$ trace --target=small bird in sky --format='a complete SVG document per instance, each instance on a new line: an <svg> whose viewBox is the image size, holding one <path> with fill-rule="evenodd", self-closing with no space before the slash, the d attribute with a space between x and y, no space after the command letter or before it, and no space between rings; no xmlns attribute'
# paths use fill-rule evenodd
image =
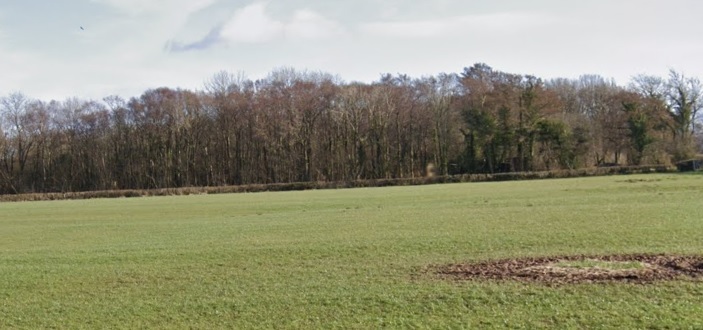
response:
<svg viewBox="0 0 703 330"><path fill-rule="evenodd" d="M82 30L85 30L83 26L80 26L81 31Z"/></svg>

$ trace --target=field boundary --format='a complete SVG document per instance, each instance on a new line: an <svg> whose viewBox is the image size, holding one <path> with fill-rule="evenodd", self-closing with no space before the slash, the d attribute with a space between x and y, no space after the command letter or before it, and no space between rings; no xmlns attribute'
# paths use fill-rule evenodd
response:
<svg viewBox="0 0 703 330"><path fill-rule="evenodd" d="M73 192L29 193L0 195L0 202L40 201L103 198L144 197L151 196L166 196L200 194L248 193L274 191L296 191L322 189L364 188L373 187L404 186L451 183L488 182L549 179L635 174L652 173L673 173L678 171L675 166L657 165L642 165L639 166L601 167L580 169L531 172L519 172L484 174L468 174L392 179L359 180L342 182L303 182L220 186L186 187L154 189L131 189Z"/></svg>

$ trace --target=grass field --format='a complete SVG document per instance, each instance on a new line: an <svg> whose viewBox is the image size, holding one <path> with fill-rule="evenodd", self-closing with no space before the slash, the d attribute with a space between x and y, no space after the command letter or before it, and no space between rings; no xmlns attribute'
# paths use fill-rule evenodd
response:
<svg viewBox="0 0 703 330"><path fill-rule="evenodd" d="M647 253L703 254L703 174L649 174L575 179L268 193L9 203L0 203L0 328L360 328L530 328L541 327L572 328L703 328L703 282L681 281L648 285L628 284L583 284L552 287L514 282L445 281L423 271L429 265L529 256L578 254Z"/></svg>

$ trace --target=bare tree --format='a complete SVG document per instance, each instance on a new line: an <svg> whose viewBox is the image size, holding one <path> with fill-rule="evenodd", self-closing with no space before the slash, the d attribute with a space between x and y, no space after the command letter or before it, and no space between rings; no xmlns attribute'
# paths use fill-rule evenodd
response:
<svg viewBox="0 0 703 330"><path fill-rule="evenodd" d="M545 82L537 77L506 73L480 63L464 69L461 74L442 74L420 78L386 74L373 83L345 83L329 73L278 68L261 80L251 81L241 73L218 72L205 82L202 92L157 87L127 101L117 96L106 97L102 103L72 98L61 101L40 102L16 92L0 98L0 193L130 188L134 189L194 186L417 177L424 174L431 163L439 174L538 170L615 163L669 162L692 155L694 139L701 136L700 110L703 93L700 80L672 71L668 78L637 76L628 91L602 76L589 75L576 79L557 79Z"/></svg>
<svg viewBox="0 0 703 330"><path fill-rule="evenodd" d="M695 119L698 117L700 110L703 106L703 86L698 78L688 78L682 73L671 70L669 74L669 78L665 85L666 89L664 94L673 116L676 125L675 130L676 135L681 138L688 139L692 136L695 131Z"/></svg>
<svg viewBox="0 0 703 330"><path fill-rule="evenodd" d="M636 77L630 87L649 99L662 104L666 107L671 118L668 122L675 144L672 152L674 160L681 160L692 156L694 152L693 136L695 135L697 119L700 115L700 111L703 106L703 86L698 78L690 78L681 73L671 69L667 80L657 77L641 75Z"/></svg>
<svg viewBox="0 0 703 330"><path fill-rule="evenodd" d="M253 82L247 78L246 74L243 72L232 73L227 71L219 71L205 82L205 91L210 94L218 98L226 97L228 95L235 92L242 92L250 88L253 88Z"/></svg>
<svg viewBox="0 0 703 330"><path fill-rule="evenodd" d="M4 118L6 138L9 140L8 147L5 151L3 161L6 173L15 178L14 189L23 189L18 185L22 182L21 177L25 174L25 170L30 152L34 146L35 140L31 132L32 118L28 110L29 106L32 101L22 93L16 92L4 97L0 98L0 115Z"/></svg>

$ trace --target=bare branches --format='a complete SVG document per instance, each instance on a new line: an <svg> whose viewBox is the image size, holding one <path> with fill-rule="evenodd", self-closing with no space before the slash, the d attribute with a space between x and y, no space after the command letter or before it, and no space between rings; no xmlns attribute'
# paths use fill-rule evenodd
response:
<svg viewBox="0 0 703 330"><path fill-rule="evenodd" d="M546 81L534 76L502 72L484 64L475 64L459 74L448 73L419 78L386 74L374 83L343 83L339 77L322 72L301 71L279 67L262 80L251 81L242 73L218 72L204 83L204 92L165 88L153 89L128 100L112 95L99 102L70 98L63 101L39 102L16 92L0 98L0 193L130 189L368 179L405 178L426 175L429 167L439 174L544 170L611 164L666 163L689 156L694 150L691 136L695 133L696 118L700 116L702 86L698 80L673 71L666 79L637 75L627 90L598 75Z"/></svg>

